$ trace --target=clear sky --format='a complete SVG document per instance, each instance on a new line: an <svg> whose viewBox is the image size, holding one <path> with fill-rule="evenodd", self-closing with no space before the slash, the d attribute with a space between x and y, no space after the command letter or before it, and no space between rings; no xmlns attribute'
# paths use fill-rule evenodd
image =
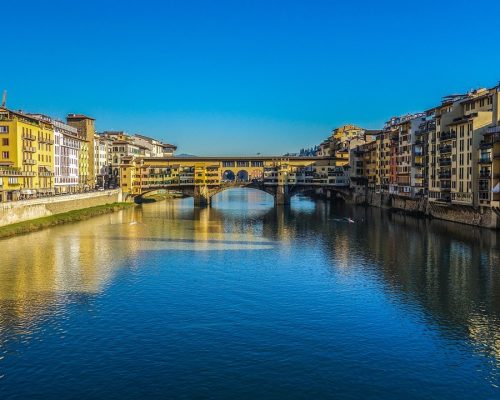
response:
<svg viewBox="0 0 500 400"><path fill-rule="evenodd" d="M500 79L500 0L344 1L202 0L154 1L25 1L8 1L1 6L2 58L0 62L0 90L8 89L8 107L63 117L69 112L82 113L95 117L98 130L122 130L154 136L179 146L178 152L202 155L261 154L281 154L319 143L335 126L350 122L369 128L378 128L392 115L423 110L437 104L443 95L496 84Z"/></svg>

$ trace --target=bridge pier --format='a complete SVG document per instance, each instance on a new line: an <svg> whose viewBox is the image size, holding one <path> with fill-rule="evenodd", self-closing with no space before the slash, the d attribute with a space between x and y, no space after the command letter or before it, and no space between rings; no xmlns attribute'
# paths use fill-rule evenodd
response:
<svg viewBox="0 0 500 400"><path fill-rule="evenodd" d="M290 190L288 185L278 185L275 190L276 190L274 197L275 206L276 205L290 205L290 201L291 197Z"/></svg>
<svg viewBox="0 0 500 400"><path fill-rule="evenodd" d="M194 188L194 192L193 196L194 200L194 205L197 207L206 207L210 205L211 203L211 198L208 187L206 186L207 185L203 186L199 185L201 186L195 186Z"/></svg>

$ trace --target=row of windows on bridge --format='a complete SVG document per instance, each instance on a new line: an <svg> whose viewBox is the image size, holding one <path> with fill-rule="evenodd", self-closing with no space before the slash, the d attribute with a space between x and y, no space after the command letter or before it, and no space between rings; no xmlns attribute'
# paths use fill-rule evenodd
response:
<svg viewBox="0 0 500 400"><path fill-rule="evenodd" d="M222 166L225 167L263 167L264 165L263 161L222 161Z"/></svg>

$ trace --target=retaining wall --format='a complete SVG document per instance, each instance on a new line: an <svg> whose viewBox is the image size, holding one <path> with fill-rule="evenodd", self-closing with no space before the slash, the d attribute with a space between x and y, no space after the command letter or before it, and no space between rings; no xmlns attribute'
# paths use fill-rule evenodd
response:
<svg viewBox="0 0 500 400"><path fill-rule="evenodd" d="M87 193L49 197L30 200L25 200L13 202L0 203L0 226L3 226L70 211L103 205L122 201L122 193L120 189L106 191L100 192L101 191Z"/></svg>
<svg viewBox="0 0 500 400"><path fill-rule="evenodd" d="M358 204L364 204L413 215L420 215L443 220L492 229L500 229L500 210L488 207L481 207L475 208L471 206L450 204L445 204L434 202L430 202L427 198L413 199L395 195L390 195L386 193L377 193L373 190L367 189L365 196L358 196L359 200L363 199L363 202L355 202Z"/></svg>

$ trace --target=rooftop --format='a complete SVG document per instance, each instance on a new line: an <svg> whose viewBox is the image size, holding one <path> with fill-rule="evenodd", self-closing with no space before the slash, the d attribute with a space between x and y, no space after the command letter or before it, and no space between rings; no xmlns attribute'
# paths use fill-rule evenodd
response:
<svg viewBox="0 0 500 400"><path fill-rule="evenodd" d="M94 118L87 116L83 114L68 114L67 117L68 120L79 120L86 119L95 120Z"/></svg>

